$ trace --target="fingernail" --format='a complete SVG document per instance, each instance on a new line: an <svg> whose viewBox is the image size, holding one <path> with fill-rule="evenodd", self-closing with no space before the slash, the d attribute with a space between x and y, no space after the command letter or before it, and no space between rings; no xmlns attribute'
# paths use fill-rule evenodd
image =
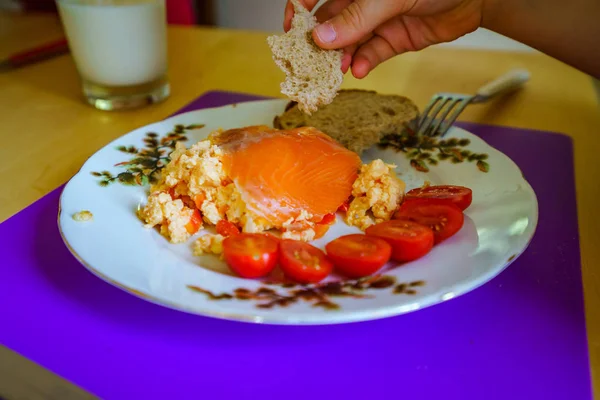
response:
<svg viewBox="0 0 600 400"><path fill-rule="evenodd" d="M336 39L337 35L333 27L330 23L325 23L318 25L315 29L317 35L320 40L324 43L330 43L334 41Z"/></svg>

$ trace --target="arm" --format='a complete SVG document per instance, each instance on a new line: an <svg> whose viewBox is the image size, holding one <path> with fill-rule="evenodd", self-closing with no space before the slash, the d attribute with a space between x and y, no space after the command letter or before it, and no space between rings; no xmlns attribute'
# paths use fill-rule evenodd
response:
<svg viewBox="0 0 600 400"><path fill-rule="evenodd" d="M521 42L577 68L595 77L600 79L600 0L486 0L483 13L482 26L493 31Z"/></svg>
<svg viewBox="0 0 600 400"><path fill-rule="evenodd" d="M600 79L600 0L329 0L317 12L320 21L327 21L316 28L313 37L319 46L326 49L344 48L346 52L343 68L344 72L351 63L354 77L362 78L380 63L396 55L409 51L417 51L434 44L451 41L481 26L526 44ZM287 28L294 11L289 5L284 19ZM299 0L312 10L318 0Z"/></svg>

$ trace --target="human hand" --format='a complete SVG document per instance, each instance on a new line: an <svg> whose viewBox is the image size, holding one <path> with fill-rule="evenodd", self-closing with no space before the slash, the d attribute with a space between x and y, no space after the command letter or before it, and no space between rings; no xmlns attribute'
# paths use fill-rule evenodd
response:
<svg viewBox="0 0 600 400"><path fill-rule="evenodd" d="M344 49L342 69L345 74L351 66L353 75L357 78L363 78L378 65L394 56L405 52L421 50L431 45L451 41L475 30L481 25L485 0L329 0L318 9L315 15L321 24L313 31L313 38L320 47L326 49ZM284 20L284 29L286 33L291 27L291 20L294 14L293 6L288 0ZM311 11L320 0L300 0Z"/></svg>

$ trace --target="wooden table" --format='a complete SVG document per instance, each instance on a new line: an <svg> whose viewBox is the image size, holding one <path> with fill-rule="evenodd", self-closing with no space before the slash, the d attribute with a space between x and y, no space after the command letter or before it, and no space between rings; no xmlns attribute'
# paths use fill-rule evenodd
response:
<svg viewBox="0 0 600 400"><path fill-rule="evenodd" d="M166 102L139 110L123 112L104 112L93 109L82 101L78 76L71 56L67 55L0 75L0 119L1 123L0 176L4 189L0 194L0 222L28 206L69 179L89 156L112 140L136 128L164 118L207 90L218 89L280 97L279 85L283 75L272 62L265 40L267 34L203 28L169 27L169 58L172 95ZM600 258L600 210L596 204L600 196L600 165L597 160L600 153L600 107L592 78L542 54L435 48L398 57L381 66L366 79L359 81L348 76L343 87L365 88L406 95L423 107L436 91L473 92L481 85L513 67L525 67L531 71L532 79L526 90L489 104L468 107L461 120L562 132L575 139L576 182L589 348L596 395L600 393L600 303L600 277L597 269ZM62 36L59 19L46 15L16 16L0 12L0 59L14 52ZM23 376L30 376L29 383L36 386L37 394L26 398L41 398L39 392L69 385L28 363L21 368L4 368L10 364L18 365L17 356L5 351L0 358L0 396L25 392L13 382L24 382ZM72 397L63 392L61 398L78 398L81 394L74 389ZM6 373L15 373L16 380L6 379ZM35 377L41 377L38 385Z"/></svg>

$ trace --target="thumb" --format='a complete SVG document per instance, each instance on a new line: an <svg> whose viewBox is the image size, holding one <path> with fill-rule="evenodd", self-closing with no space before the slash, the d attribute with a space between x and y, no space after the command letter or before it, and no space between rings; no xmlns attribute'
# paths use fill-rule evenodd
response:
<svg viewBox="0 0 600 400"><path fill-rule="evenodd" d="M355 0L334 17L316 27L313 32L313 37L316 43L321 47L325 49L339 49L356 43L364 37L372 32L381 24L395 16L410 9L415 0Z"/></svg>

